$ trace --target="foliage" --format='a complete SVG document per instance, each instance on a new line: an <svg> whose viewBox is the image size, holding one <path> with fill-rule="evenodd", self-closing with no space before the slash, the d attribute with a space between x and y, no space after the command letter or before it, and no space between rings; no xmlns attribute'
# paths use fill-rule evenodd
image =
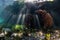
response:
<svg viewBox="0 0 60 40"><path fill-rule="evenodd" d="M25 28L25 25L13 25L12 28L13 31L16 32L18 31L23 32Z"/></svg>

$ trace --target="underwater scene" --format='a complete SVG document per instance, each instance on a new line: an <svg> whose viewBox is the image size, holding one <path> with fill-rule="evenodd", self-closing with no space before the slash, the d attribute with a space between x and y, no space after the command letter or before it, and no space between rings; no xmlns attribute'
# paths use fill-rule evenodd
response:
<svg viewBox="0 0 60 40"><path fill-rule="evenodd" d="M60 13L59 15L60 11L60 0L0 0L0 40L60 40Z"/></svg>

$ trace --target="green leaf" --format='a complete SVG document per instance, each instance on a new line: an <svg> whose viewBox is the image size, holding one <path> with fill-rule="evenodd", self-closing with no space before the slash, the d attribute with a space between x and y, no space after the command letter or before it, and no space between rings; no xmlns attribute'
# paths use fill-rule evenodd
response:
<svg viewBox="0 0 60 40"><path fill-rule="evenodd" d="M22 30L26 27L23 25L16 25L15 28L17 30Z"/></svg>

